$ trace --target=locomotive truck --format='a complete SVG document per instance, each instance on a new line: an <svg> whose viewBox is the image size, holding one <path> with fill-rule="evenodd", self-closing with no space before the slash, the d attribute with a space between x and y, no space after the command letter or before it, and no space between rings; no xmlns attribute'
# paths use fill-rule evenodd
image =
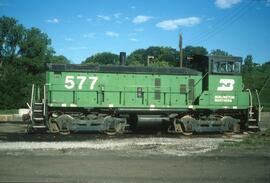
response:
<svg viewBox="0 0 270 183"><path fill-rule="evenodd" d="M185 134L205 132L237 132L248 129L258 129L261 107L257 91L252 93L249 89L244 89L241 73L241 58L228 56L195 56L188 62L186 67L168 67L164 68L125 66L125 52L120 52L120 65L109 66L101 65L57 64L47 64L46 83L41 90L33 84L30 107L30 115L31 123L28 130L45 130L54 133L66 133L82 131L91 131L114 134L134 131L145 124L158 124L165 128L169 133L181 133ZM255 98L257 106L253 106Z"/></svg>

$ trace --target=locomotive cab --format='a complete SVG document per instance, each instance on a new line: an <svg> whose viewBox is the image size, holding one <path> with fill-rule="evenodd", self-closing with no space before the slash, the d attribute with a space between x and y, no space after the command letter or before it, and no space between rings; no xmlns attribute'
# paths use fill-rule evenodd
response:
<svg viewBox="0 0 270 183"><path fill-rule="evenodd" d="M209 81L211 80L211 76L214 76L223 75L224 77L229 76L236 76L241 77L241 69L242 59L241 57L223 56L210 56L196 55L187 61L186 66L188 67L199 71L202 72L202 81L203 91L209 90Z"/></svg>
<svg viewBox="0 0 270 183"><path fill-rule="evenodd" d="M241 64L242 60L240 57L222 56L195 56L188 64L190 68L198 70L202 72L202 93L195 102L195 104L201 107L216 109L228 109L249 108L249 96L247 91L244 91L242 78L241 71Z"/></svg>
<svg viewBox="0 0 270 183"><path fill-rule="evenodd" d="M196 105L198 110L205 111L209 111L209 113L221 116L228 116L240 121L240 125L243 124L247 127L253 126L257 128L257 123L259 120L261 106L257 108L253 106L252 98L253 99L251 91L248 89L244 89L244 87L241 72L242 57L222 56L200 56L195 56L186 63L187 67L197 70L202 71L202 92L200 96L195 100L194 105ZM257 93L257 99L259 105L260 103Z"/></svg>

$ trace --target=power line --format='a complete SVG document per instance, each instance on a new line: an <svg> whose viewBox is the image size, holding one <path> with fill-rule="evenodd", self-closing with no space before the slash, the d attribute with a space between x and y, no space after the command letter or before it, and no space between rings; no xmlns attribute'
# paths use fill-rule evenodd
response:
<svg viewBox="0 0 270 183"><path fill-rule="evenodd" d="M229 21L224 21L219 27L215 28L214 29L211 33L211 31L207 33L199 39L193 42L193 44L198 44L208 40L213 37L217 35L219 33L223 31L231 25L238 21L252 6L252 3L249 3L249 4L240 10L236 12L236 14L231 18L227 20Z"/></svg>
<svg viewBox="0 0 270 183"><path fill-rule="evenodd" d="M243 8L243 4L241 7L241 5L236 8L238 9L236 9L228 16L227 14L221 18L219 20L216 24L213 25L213 27L218 27L220 26L225 22L229 20L235 16L235 14ZM192 42L196 41L200 38L206 34L210 33L210 32L214 30L209 30L205 32L203 32L201 31L197 36L193 36L195 37L188 42Z"/></svg>
<svg viewBox="0 0 270 183"><path fill-rule="evenodd" d="M242 17L246 12L252 5L253 2L251 1L248 2L250 3L246 6L244 6L244 5L240 7L231 14L228 16L224 18L216 24L213 29L207 32L202 36L200 38L193 41L193 45L194 43L198 43L197 44L207 40L219 33L223 31L223 30L227 28Z"/></svg>
<svg viewBox="0 0 270 183"><path fill-rule="evenodd" d="M189 44L198 44L202 42L206 41L213 37L219 33L223 31L231 25L236 22L243 16L245 15L248 10L252 7L255 1L248 1L248 4L244 6L244 5L241 6L228 16L223 17L219 22L214 25L214 30L212 30L205 32L199 34L200 38L198 39L194 39L190 41L189 40Z"/></svg>

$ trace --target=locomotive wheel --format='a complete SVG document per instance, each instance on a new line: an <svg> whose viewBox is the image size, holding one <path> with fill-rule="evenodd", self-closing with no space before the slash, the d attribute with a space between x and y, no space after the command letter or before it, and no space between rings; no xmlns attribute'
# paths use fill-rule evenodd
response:
<svg viewBox="0 0 270 183"><path fill-rule="evenodd" d="M115 135L119 132L111 130L108 130L104 132L106 134L110 136L111 136Z"/></svg>
<svg viewBox="0 0 270 183"><path fill-rule="evenodd" d="M105 130L105 134L110 135L115 135L119 133L121 133L122 128L122 124L120 123L116 123L118 124L115 124L113 128L108 128L110 129Z"/></svg>
<svg viewBox="0 0 270 183"><path fill-rule="evenodd" d="M109 116L108 116L104 118L104 121L107 126L105 131L104 132L105 134L110 135L115 135L119 133L122 133L123 129L123 125L125 124L123 124L113 117Z"/></svg>
<svg viewBox="0 0 270 183"><path fill-rule="evenodd" d="M190 136L194 133L190 132L182 132L183 135L188 136Z"/></svg>
<svg viewBox="0 0 270 183"><path fill-rule="evenodd" d="M64 130L63 132L63 130L59 132L61 135L69 135L70 133L70 131L68 130Z"/></svg>
<svg viewBox="0 0 270 183"><path fill-rule="evenodd" d="M69 135L70 133L70 131L67 123L62 123L61 126L62 124L61 129L59 132L61 135Z"/></svg>
<svg viewBox="0 0 270 183"><path fill-rule="evenodd" d="M177 119L175 117L173 120L173 124L169 125L169 126L167 130L168 133L175 133L182 134L183 132L182 126L181 123L177 123Z"/></svg>
<svg viewBox="0 0 270 183"><path fill-rule="evenodd" d="M56 122L53 122L50 118L48 126L50 133L59 133L59 131L60 131L58 126Z"/></svg>
<svg viewBox="0 0 270 183"><path fill-rule="evenodd" d="M229 132L238 133L240 132L240 125L237 120L237 119L234 118L230 116L223 116L225 117L221 118L221 120L224 124L226 127L228 131L225 131L225 133Z"/></svg>
<svg viewBox="0 0 270 183"><path fill-rule="evenodd" d="M71 133L70 132L69 126L71 122L72 124L73 118L73 117L69 115L65 114L62 115L55 119L56 124L57 122L57 126L59 129L59 133L63 135L67 135Z"/></svg>
<svg viewBox="0 0 270 183"><path fill-rule="evenodd" d="M194 123L195 119L193 118L189 115L186 115L184 116L180 119L181 121L182 126L183 124L183 132L182 134L186 136L189 136L193 134L192 124Z"/></svg>

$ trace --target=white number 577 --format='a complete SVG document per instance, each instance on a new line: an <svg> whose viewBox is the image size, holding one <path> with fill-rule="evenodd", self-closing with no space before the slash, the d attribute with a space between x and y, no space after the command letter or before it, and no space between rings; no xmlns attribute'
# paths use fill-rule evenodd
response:
<svg viewBox="0 0 270 183"><path fill-rule="evenodd" d="M69 89L73 89L75 87L74 76L66 76L65 81L65 88ZM78 85L78 89L81 90L83 87L86 80L88 78L85 76L77 76L76 79L79 83ZM98 78L97 76L92 76L88 77L89 80L91 80L91 81L89 89L92 90L93 90L96 82L97 82Z"/></svg>

